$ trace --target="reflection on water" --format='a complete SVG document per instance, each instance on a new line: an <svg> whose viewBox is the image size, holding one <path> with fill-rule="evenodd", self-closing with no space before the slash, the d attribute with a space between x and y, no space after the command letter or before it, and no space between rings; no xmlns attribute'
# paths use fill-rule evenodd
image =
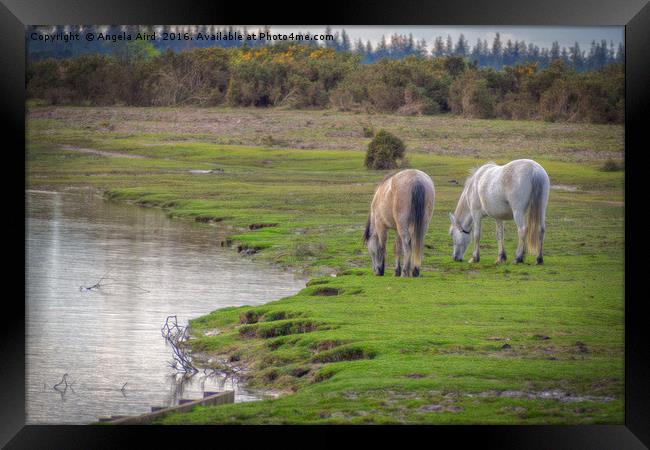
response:
<svg viewBox="0 0 650 450"><path fill-rule="evenodd" d="M256 400L259 396L239 388L233 381L200 373L188 380L173 374L169 366L173 354L161 335L161 326L169 315L178 315L179 324L224 306L254 305L294 294L304 286L304 281L288 273L261 265L220 246L216 228L171 221L160 210L146 209L106 202L92 193L60 193L27 191L26 277L26 357L27 423L90 423L103 416L136 414L150 411L151 406L177 405L179 398L202 398L202 391L236 390L236 401ZM53 389L65 373L69 374L66 382ZM79 289L95 285L103 277L98 289Z"/></svg>

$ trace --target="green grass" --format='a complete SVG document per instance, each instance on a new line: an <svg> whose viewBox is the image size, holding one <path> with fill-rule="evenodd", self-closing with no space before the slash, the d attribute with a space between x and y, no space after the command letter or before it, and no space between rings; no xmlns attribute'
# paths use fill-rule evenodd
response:
<svg viewBox="0 0 650 450"><path fill-rule="evenodd" d="M430 174L436 186L436 207L427 237L422 278L408 279L372 276L361 237L373 191L385 173L364 170L362 144L353 149L354 140L342 141L341 149L333 148L320 119L345 131L352 123L381 122L386 116L325 115L321 112L264 111L265 120L275 123L274 132L291 145L299 133L310 133L309 127L294 127L296 118L313 123L310 149L233 145L209 141L209 128L193 137L183 129L152 132L155 126L109 131L101 123L106 120L100 113L76 124L70 117L84 108L33 108L28 119L28 182L31 187L60 189L71 186L90 186L104 191L108 199L164 208L170 216L185 220L218 221L231 237L234 246L262 249L254 257L312 275L309 286L296 295L259 307L226 308L191 321L195 353L247 368L248 385L285 392L279 399L251 403L197 408L188 413L168 415L159 423L623 423L623 314L624 172L600 170L613 151L622 160L622 127L507 121L472 121L447 117L395 118L392 132L405 134L410 164ZM544 266L497 264L494 222L485 218L480 264L453 263L446 211L454 210L467 170L490 159L503 163L513 157L533 157L547 169L553 186L548 207ZM419 130L442 147L474 145L471 154L420 150L407 139ZM125 109L124 113L155 124L165 120L168 109ZM253 140L258 124L242 122L236 139L224 134L218 139L244 142ZM63 148L67 145L145 157L136 159L109 157ZM206 110L223 119L263 113L249 110ZM506 222L506 251L511 258L516 245L514 224ZM557 390L581 397L577 401L562 401L537 394ZM538 139L552 151L526 152L524 143ZM223 168L223 173L192 175L188 170ZM581 161L564 154L581 147ZM219 329L217 336L205 336L206 330ZM251 224L273 225L251 230ZM392 262L392 241L387 259ZM503 150L495 155L497 143Z"/></svg>

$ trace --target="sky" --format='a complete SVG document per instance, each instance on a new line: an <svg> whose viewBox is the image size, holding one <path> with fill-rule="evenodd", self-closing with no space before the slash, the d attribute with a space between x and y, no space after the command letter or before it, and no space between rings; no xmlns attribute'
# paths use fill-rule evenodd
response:
<svg viewBox="0 0 650 450"><path fill-rule="evenodd" d="M476 42L477 38L486 39L490 48L497 31L501 34L501 39L504 44L508 39L532 42L540 47L551 47L553 41L558 41L561 46L569 47L578 42L582 50L588 50L593 40L599 41L605 38L608 42L613 41L616 47L624 41L624 27L620 26L586 27L549 27L539 26L535 27L511 26L465 26L459 27L435 26L339 26L331 25L333 32L339 32L344 28L353 43L360 37L363 41L370 40L375 45L384 34L389 42L389 36L395 33L407 35L411 32L416 40L426 39L428 50L432 49L433 41L437 35L445 38L450 34L455 44L461 32L472 47ZM326 27L320 26L304 25L306 26L271 26L271 32L288 34L297 31L322 33ZM257 30L258 26L248 26L249 31Z"/></svg>

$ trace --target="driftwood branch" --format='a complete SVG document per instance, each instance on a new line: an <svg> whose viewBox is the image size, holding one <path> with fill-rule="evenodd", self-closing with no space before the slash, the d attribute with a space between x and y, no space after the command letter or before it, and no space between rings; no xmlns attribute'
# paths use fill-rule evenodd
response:
<svg viewBox="0 0 650 450"><path fill-rule="evenodd" d="M64 373L62 377L61 381L53 386L53 389L59 390L60 385L64 385L64 386L66 390L69 385L69 384L67 380L68 376L69 376L68 373Z"/></svg>
<svg viewBox="0 0 650 450"><path fill-rule="evenodd" d="M52 389L61 395L63 400L69 389L71 392L76 393L73 387L78 379L70 380L69 373L64 373L60 381L51 387ZM95 391L119 391L125 398L127 392L126 388L129 382L125 382L120 388L113 388L99 387L92 389ZM43 392L46 392L47 389L47 385L44 381L43 386Z"/></svg>
<svg viewBox="0 0 650 450"><path fill-rule="evenodd" d="M105 280L112 280L112 279L108 277L108 275L112 269L109 269L96 283L90 286L80 286L79 289L81 291L90 291L94 289L99 289L103 286L102 282Z"/></svg>
<svg viewBox="0 0 650 450"><path fill-rule="evenodd" d="M51 387L52 389L60 394L63 401L65 395L69 388L74 394L75 392L72 386L73 386L76 380L68 381L69 373L64 373L60 382ZM45 383L44 386L45 389Z"/></svg>
<svg viewBox="0 0 650 450"><path fill-rule="evenodd" d="M194 374L199 371L193 365L190 354L186 351L185 344L189 336L189 327L178 326L177 316L168 316L165 323L161 329L161 333L164 339L171 345L173 352L173 359L170 363L170 367L178 371Z"/></svg>
<svg viewBox="0 0 650 450"><path fill-rule="evenodd" d="M89 291L98 290L103 287L106 286L118 285L132 287L130 288L138 289L144 292L150 292L150 291L139 286L120 282L116 282L114 278L107 277L112 269L108 270L95 284L88 286L80 286L79 290L84 292ZM105 283L106 279L112 281L112 283Z"/></svg>

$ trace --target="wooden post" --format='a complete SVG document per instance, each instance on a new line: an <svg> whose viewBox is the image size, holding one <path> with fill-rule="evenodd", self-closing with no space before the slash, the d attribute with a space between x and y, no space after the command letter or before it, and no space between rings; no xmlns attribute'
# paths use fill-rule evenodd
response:
<svg viewBox="0 0 650 450"><path fill-rule="evenodd" d="M138 425L149 424L155 420L171 412L188 412L196 406L202 405L202 406L234 403L234 391L226 391L218 393L210 392L204 394L204 398L192 401L182 401L179 405L154 411L137 416L127 417L109 421L108 423L116 425Z"/></svg>

